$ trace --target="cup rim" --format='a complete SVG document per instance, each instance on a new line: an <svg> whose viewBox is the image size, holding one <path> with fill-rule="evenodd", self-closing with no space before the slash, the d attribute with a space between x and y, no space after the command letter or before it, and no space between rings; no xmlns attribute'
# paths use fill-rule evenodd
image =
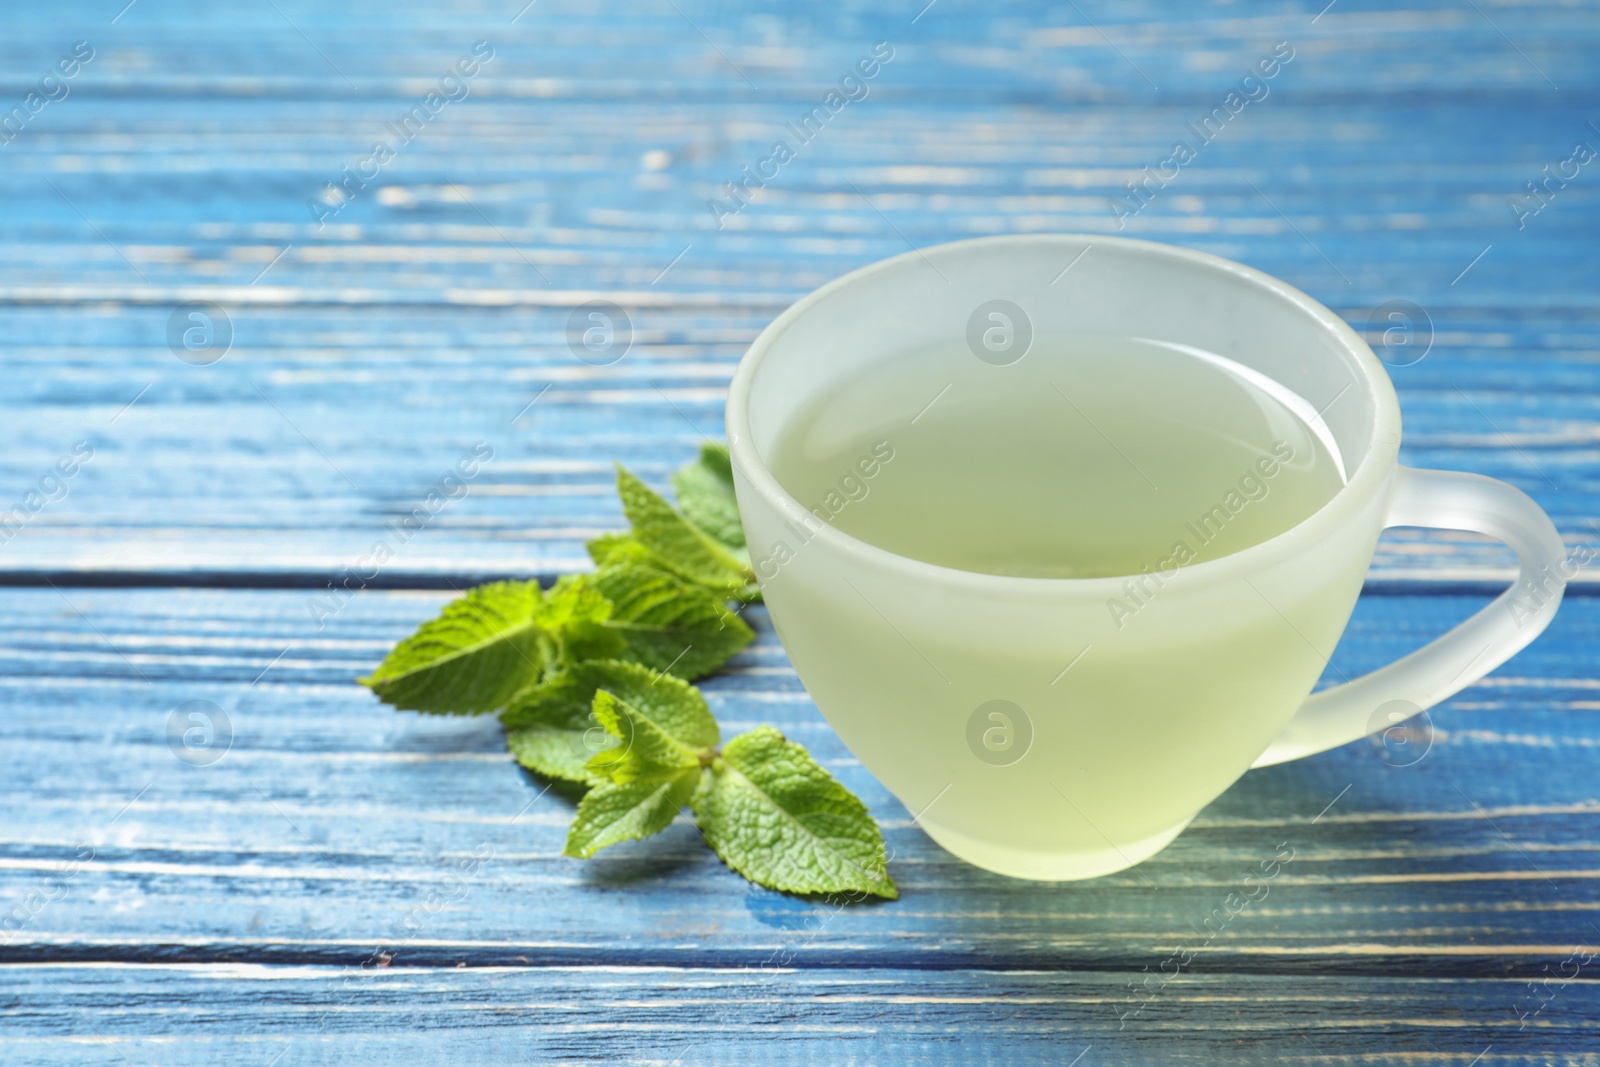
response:
<svg viewBox="0 0 1600 1067"><path fill-rule="evenodd" d="M1191 582L1224 580L1259 571L1324 539L1385 486L1397 465L1401 423L1398 400L1391 380L1368 344L1342 318L1304 292L1264 272L1214 254L1153 241L1102 235L1058 233L979 237L917 249L859 267L819 287L785 309L757 337L741 359L728 390L726 419L732 463L748 484L782 515L804 512L804 505L784 489L755 450L748 414L750 392L757 370L775 342L795 321L837 291L916 260L950 257L974 248L994 245L1091 244L1114 246L1135 253L1178 261L1194 269L1229 274L1295 306L1329 334L1355 367L1374 416L1364 455L1345 483L1321 508L1285 531L1227 555L1180 567ZM944 566L901 555L853 536L825 523L812 537L859 561L925 583L965 589L1003 589L1009 593L1118 595L1124 582L1144 572L1092 577L1034 577L993 574Z"/></svg>

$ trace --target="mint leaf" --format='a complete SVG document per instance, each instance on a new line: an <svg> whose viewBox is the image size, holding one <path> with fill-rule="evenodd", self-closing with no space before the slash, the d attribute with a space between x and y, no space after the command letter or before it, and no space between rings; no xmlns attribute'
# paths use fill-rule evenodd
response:
<svg viewBox="0 0 1600 1067"><path fill-rule="evenodd" d="M728 446L709 443L702 444L697 460L676 472L671 478L680 510L693 524L725 546L743 549L746 541L736 502Z"/></svg>
<svg viewBox="0 0 1600 1067"><path fill-rule="evenodd" d="M625 513L633 527L632 536L661 561L662 565L691 581L729 594L744 587L752 578L748 562L732 549L719 543L686 519L661 497L635 476L618 464L617 482Z"/></svg>
<svg viewBox="0 0 1600 1067"><path fill-rule="evenodd" d="M593 712L596 719L621 745L598 752L588 763L588 769L619 784L646 779L660 779L703 764L702 756L710 757L711 748L693 748L677 740L657 723L603 689L594 694Z"/></svg>
<svg viewBox="0 0 1600 1067"><path fill-rule="evenodd" d="M516 693L539 677L542 661L538 629L533 616L542 599L537 582L504 581L478 586L445 606L439 617L423 624L414 634L397 645L370 676L359 680L385 702L399 709L436 713L469 714L491 711L504 706Z"/></svg>
<svg viewBox="0 0 1600 1067"><path fill-rule="evenodd" d="M585 665L586 677L594 679L598 687L627 705L633 720L646 720L673 740L697 752L714 748L720 742L720 731L701 694L695 687L672 675L657 672L633 663L612 661Z"/></svg>
<svg viewBox="0 0 1600 1067"><path fill-rule="evenodd" d="M519 764L547 777L587 784L599 782L603 777L588 769L588 763L596 754L619 744L593 714L592 707L597 689L605 675L601 664L580 664L520 694L499 718L506 729L507 747Z"/></svg>
<svg viewBox="0 0 1600 1067"><path fill-rule="evenodd" d="M648 548L630 533L606 533L586 543L586 548L598 567L603 568L615 566L640 565L673 574L696 588L719 593L727 591L729 587L725 584L709 587L703 586L676 571L669 562Z"/></svg>
<svg viewBox="0 0 1600 1067"><path fill-rule="evenodd" d="M619 747L594 712L597 693L602 689L629 706L630 720L644 719L676 742L695 752L710 750L720 741L720 732L699 692L682 680L629 662L600 661L577 664L520 695L499 717L507 730L507 746L520 764L546 776L591 784L609 777L587 766L600 751Z"/></svg>
<svg viewBox="0 0 1600 1067"><path fill-rule="evenodd" d="M555 631L586 622L600 623L610 616L611 607L607 599L589 583L589 576L569 574L558 579L534 610L534 617L541 627Z"/></svg>
<svg viewBox="0 0 1600 1067"><path fill-rule="evenodd" d="M606 625L613 613L613 603L592 581L589 575L569 575L561 578L535 610L534 619L547 637L545 649L547 660L557 670L583 660L616 658L626 650L626 642Z"/></svg>
<svg viewBox="0 0 1600 1067"><path fill-rule="evenodd" d="M655 556L630 533L614 532L602 534L586 543L586 548L595 565L601 567L614 563L639 562L655 562Z"/></svg>
<svg viewBox="0 0 1600 1067"><path fill-rule="evenodd" d="M679 772L673 777L635 781L624 784L602 784L590 790L581 801L564 846L562 854L586 860L601 849L624 841L642 839L664 830L688 802L704 772L696 767Z"/></svg>
<svg viewBox="0 0 1600 1067"><path fill-rule="evenodd" d="M586 543L586 548L598 567L619 566L631 564L646 566L672 573L677 573L666 560L648 548L630 533L606 533ZM727 585L718 585L714 590L721 591L726 589ZM695 582L695 588L707 588ZM684 576L683 581L693 581Z"/></svg>
<svg viewBox="0 0 1600 1067"><path fill-rule="evenodd" d="M691 680L715 670L755 637L749 626L727 609L717 595L688 584L667 572L648 565L633 562L603 565L593 578L595 587L615 606L606 625L628 646L626 656L647 666Z"/></svg>
<svg viewBox="0 0 1600 1067"><path fill-rule="evenodd" d="M692 798L701 831L720 857L733 869L762 886L795 893L838 893L856 891L896 900L898 892L886 869L885 843L864 804L817 764L802 746L786 740L777 730L764 725L731 741L712 765L713 782Z"/></svg>
<svg viewBox="0 0 1600 1067"><path fill-rule="evenodd" d="M594 694L593 715L622 745L601 751L588 762L589 772L611 779L595 786L581 801L563 850L569 857L588 858L600 849L622 841L644 838L665 829L694 795L704 776L702 756L709 757L718 736L717 727L696 690L670 675L659 675L642 686L641 669L629 664L608 664L590 673L632 694L639 707L602 688Z"/></svg>

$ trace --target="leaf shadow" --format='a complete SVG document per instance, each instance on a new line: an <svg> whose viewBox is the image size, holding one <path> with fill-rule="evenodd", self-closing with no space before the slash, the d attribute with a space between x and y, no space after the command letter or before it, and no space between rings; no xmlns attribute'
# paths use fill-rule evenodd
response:
<svg viewBox="0 0 1600 1067"><path fill-rule="evenodd" d="M626 842L610 847L584 863L583 878L586 883L599 887L619 887L664 880L680 872L702 866L708 862L721 864L700 839L699 832L691 826L675 824L660 834L645 840Z"/></svg>

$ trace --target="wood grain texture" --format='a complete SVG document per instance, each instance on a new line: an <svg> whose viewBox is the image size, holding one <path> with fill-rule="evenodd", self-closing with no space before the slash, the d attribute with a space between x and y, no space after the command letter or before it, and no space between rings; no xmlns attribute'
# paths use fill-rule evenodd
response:
<svg viewBox="0 0 1600 1067"><path fill-rule="evenodd" d="M906 1064L1372 1062L1591 1064L1600 1041L1592 963L1566 985L1548 985L1574 950L1599 944L1600 598L1588 567L1550 632L1510 664L1432 712L1428 753L1411 766L1367 742L1248 775L1152 861L1112 877L1062 886L1011 882L962 865L933 846L821 721L768 629L706 692L730 732L769 721L803 742L883 820L903 901L845 910L753 889L722 867L687 824L584 864L558 855L570 805L507 760L496 723L390 713L352 682L456 587L488 575L553 575L584 566L583 540L623 522L610 485L613 458L657 484L721 426L725 388L743 348L785 305L834 276L910 247L999 232L1119 232L1217 252L1281 276L1336 309L1389 358L1406 422L1403 462L1493 474L1529 491L1575 547L1600 547L1599 171L1590 163L1519 222L1509 200L1584 143L1600 146L1600 11L1559 3L1065 4L758 5L494 0L208 5L196 0L120 0L0 12L0 119L81 39L96 58L0 149L0 516L38 489L51 497L0 551L0 1063L449 1062ZM1467 615L1511 573L1508 553L1476 538L1390 532L1328 679L1384 664ZM719 221L707 206L880 40L895 57L745 208ZM1119 225L1108 206L1281 40L1296 56L1145 208ZM308 206L481 40L495 48L481 74L322 226ZM318 627L307 600L373 547L480 441L494 456L361 593ZM603 367L577 359L566 338L573 310L595 298L619 304L633 330L626 357ZM234 336L220 362L191 366L168 346L174 310L196 300L221 306ZM167 735L184 701L214 702L231 721L224 755L209 766L179 761ZM1268 893L1212 935L1205 924L1245 875L1284 845L1295 850ZM1411 348L1388 350L1374 309L1398 299L1425 309ZM43 478L80 441L94 454L59 490ZM1151 978L1181 948L1195 956L1170 983Z"/></svg>
<svg viewBox="0 0 1600 1067"><path fill-rule="evenodd" d="M1600 637L1600 603L1579 597L1522 659L1433 712L1432 748L1414 766L1392 766L1368 743L1246 776L1167 850L1134 870L1081 884L1047 885L992 877L943 855L843 749L804 695L762 619L759 640L705 691L729 732L770 721L806 743L883 821L904 898L894 905L839 908L753 889L720 865L687 824L584 864L558 855L570 807L508 763L494 722L392 713L348 681L443 599L432 593L368 593L316 630L301 592L11 590L0 641L8 684L0 697L0 770L7 810L0 847L0 898L9 908L0 947L0 1057L6 1063L348 1062L381 1054L454 1062L524 1058L536 1062L736 1063L755 1057L804 1064L1065 1063L1088 1045L1097 1063L1257 1063L1368 1053L1388 1062L1470 1063L1489 1045L1503 1063L1584 1063L1600 1019L1591 979L1548 985L1577 947L1596 948L1599 703L1586 650ZM1458 619L1476 604L1471 598L1377 596L1365 599L1329 674L1363 670ZM188 766L168 746L171 713L186 700L212 700L231 716L231 744L214 765ZM1286 842L1295 852L1262 899L1219 926L1214 910ZM1153 978L1180 948L1194 955L1175 979Z"/></svg>
<svg viewBox="0 0 1600 1067"><path fill-rule="evenodd" d="M768 721L802 742L867 803L885 828L903 902L841 910L753 889L720 865L686 819L656 840L617 847L586 863L558 855L572 806L509 762L496 721L393 713L350 681L442 601L441 594L368 593L316 629L300 592L19 590L5 594L8 616L40 623L6 628L0 650L9 678L0 725L9 818L0 847L0 888L10 900L59 883L62 892L0 943L0 961L195 960L296 964L357 963L383 944L405 963L669 966L746 966L809 926L805 966L1064 969L1142 966L1195 939L1214 908L1282 844L1295 856L1271 882L1270 896L1235 918L1201 955L1212 965L1251 974L1531 975L1579 942L1598 941L1600 700L1584 650L1600 638L1600 599L1576 598L1523 658L1431 713L1431 748L1412 766L1367 742L1249 775L1215 802L1173 846L1135 869L1085 883L1056 885L1002 879L959 863L932 844L821 721L759 613L759 640L704 689L728 736ZM1367 597L1329 670L1330 679L1372 668L1467 614L1471 598ZM232 726L215 764L191 766L170 748L169 725L193 699L220 706ZM80 843L94 859L73 865Z"/></svg>
<svg viewBox="0 0 1600 1067"><path fill-rule="evenodd" d="M74 440L97 449L80 478L3 548L2 571L331 574L360 555L477 440L496 452L482 476L390 565L397 577L559 571L582 565L581 539L619 522L607 482L613 457L658 478L702 436L719 436L725 385L743 348L787 302L840 273L915 245L1018 230L1118 232L1107 205L1279 40L1292 41L1296 58L1121 231L1231 255L1302 286L1364 329L1378 304L1404 298L1427 309L1433 346L1421 363L1393 368L1407 422L1404 462L1477 471L1514 481L1547 507L1574 546L1600 538L1593 498L1600 406L1593 182L1575 178L1519 230L1506 202L1587 137L1598 75L1581 57L1600 20L1578 7L1360 9L1259 14L1138 4L1088 16L1034 5L1000 15L944 0L923 18L848 8L817 16L692 6L650 13L542 3L511 24L517 4L462 4L446 18L422 5L253 8L201 16L193 4L143 4L110 27L11 12L6 71L40 70L81 32L102 54L4 150L0 304L6 433L0 479L18 499ZM306 206L477 40L493 41L495 60L332 219L319 227ZM895 59L740 213L719 221L705 206L879 39L894 43ZM1504 577L1510 556L1480 540L1399 533L1384 542L1377 577ZM624 307L635 334L626 358L601 368L575 360L564 337L574 307L601 296ZM234 329L233 350L214 366L187 366L167 350L167 321L181 301L223 305Z"/></svg>
<svg viewBox="0 0 1600 1067"><path fill-rule="evenodd" d="M1512 1009L1526 993L1526 982L1335 978L1239 978L1201 974L1178 977L1124 1024L1133 974L1110 972L975 971L944 973L883 968L856 974L785 969L607 968L354 968L157 965L138 968L99 965L0 969L0 1050L15 1067L61 1064L271 1062L286 1067L406 1058L423 1062L736 1065L757 1062L799 1067L1066 1064L1255 1064L1364 1062L1354 1049L1382 1049L1368 1061L1445 1065L1579 1065L1591 1062L1597 1010L1594 983L1569 984L1523 1029Z"/></svg>

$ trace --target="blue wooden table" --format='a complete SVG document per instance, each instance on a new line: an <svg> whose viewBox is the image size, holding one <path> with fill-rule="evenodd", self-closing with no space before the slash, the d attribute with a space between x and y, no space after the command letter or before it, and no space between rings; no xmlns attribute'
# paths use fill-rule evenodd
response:
<svg viewBox="0 0 1600 1067"><path fill-rule="evenodd" d="M1401 392L1407 464L1482 472L1518 484L1548 509L1574 551L1596 546L1600 443L1600 161L1600 13L1591 5L1464 0L1191 5L1178 2L847 5L661 3L88 0L6 6L0 29L0 508L13 513L0 539L0 1064L315 1064L373 1062L905 1064L1356 1062L1592 1064L1600 1047L1600 598L1587 564L1551 630L1513 662L1432 712L1420 741L1402 752L1365 743L1248 775L1152 861L1099 881L1054 885L1008 881L953 861L851 757L816 713L760 612L757 641L705 690L727 729L769 722L806 743L884 825L901 901L842 909L752 888L721 865L686 824L583 864L558 855L571 808L508 760L496 722L394 714L351 681L458 588L490 575L554 575L585 567L582 541L623 522L610 485L614 458L657 484L720 426L726 384L745 345L788 302L841 272L915 246L1004 231L1122 232L1219 252L1288 279L1369 332ZM1511 577L1509 554L1480 539L1390 532L1329 676L1370 670L1465 617ZM480 442L494 458L349 596L328 594ZM568 319L595 298L624 309L632 345L609 366L573 357ZM1205 921L1261 860L1292 849L1268 896L1216 928ZM804 141L791 132L881 41L893 55ZM174 739L191 700L221 709L201 757ZM730 195L782 138L795 156L745 198ZM1181 139L1194 158L1164 168Z"/></svg>

